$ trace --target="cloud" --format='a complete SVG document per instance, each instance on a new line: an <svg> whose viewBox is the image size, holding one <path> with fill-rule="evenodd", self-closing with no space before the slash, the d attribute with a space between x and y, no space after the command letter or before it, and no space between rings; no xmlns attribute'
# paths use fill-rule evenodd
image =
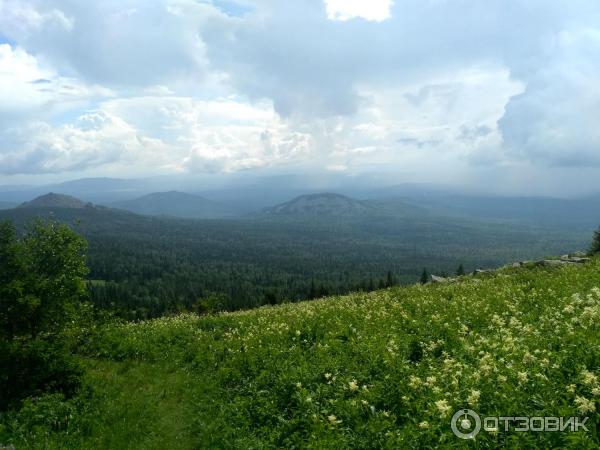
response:
<svg viewBox="0 0 600 450"><path fill-rule="evenodd" d="M21 48L14 48L7 44L0 44L0 127L5 127L33 117L37 120L57 114L70 108L85 105L88 100L98 97L113 96L111 91L96 85L86 85L76 79L60 76L51 68L40 63L38 59Z"/></svg>
<svg viewBox="0 0 600 450"><path fill-rule="evenodd" d="M153 171L179 171L224 172L271 166L306 159L315 148L310 135L292 129L280 119L268 102L254 105L228 100L201 101L182 97L133 97L135 98L108 100L101 103L97 109L84 113L72 124L53 126L45 122L32 122L24 126L5 129L0 135L0 172L5 173L56 173L106 167L117 164Z"/></svg>
<svg viewBox="0 0 600 450"><path fill-rule="evenodd" d="M390 9L392 5L392 0L325 0L327 17L332 20L346 21L355 18L362 18L366 20L380 22L390 18Z"/></svg>
<svg viewBox="0 0 600 450"><path fill-rule="evenodd" d="M83 2L52 0L28 1L0 0L1 34L18 43L31 53L43 55L47 61L73 76L81 77L93 83L113 86L138 86L158 84L173 77L201 79L205 74L204 44L199 37L197 27L204 16L210 16L213 7L190 0L167 1L109 0L98 2Z"/></svg>
<svg viewBox="0 0 600 450"><path fill-rule="evenodd" d="M144 97L110 101L103 105L106 110L125 119L135 127L140 134L155 139L159 139L171 149L168 165L176 170L216 172L221 171L231 171L261 167L266 167L308 157L313 149L312 139L309 135L293 129L276 114L270 102L250 104L229 99L220 99L207 101L178 97Z"/></svg>
<svg viewBox="0 0 600 450"><path fill-rule="evenodd" d="M142 155L151 154L153 150L160 150L160 143L144 137L139 137L133 128L123 121L102 111L93 111L80 116L74 124L53 127L43 122L32 122L23 127L6 129L0 136L0 172L4 174L17 173L31 174L56 173L83 170L90 167L103 165L118 161L123 164L135 164Z"/></svg>
<svg viewBox="0 0 600 450"><path fill-rule="evenodd" d="M526 90L521 94L512 98L506 108L506 113L499 122L503 138L507 157L552 166L566 166L585 167L590 165L600 167L600 129L597 125L597 119L600 115L600 92L597 87L600 74L600 31L596 29L582 29L574 31L563 31L553 46L548 49L548 58L529 79Z"/></svg>
<svg viewBox="0 0 600 450"><path fill-rule="evenodd" d="M366 1L308 0L285 2L274 0L109 0L95 3L66 0L0 0L0 46L0 154L4 173L23 173L98 170L133 164L146 171L235 171L289 164L337 170L367 170L382 167L430 175L436 163L440 172L471 166L472 171L515 165L553 167L600 165L598 128L593 120L600 115L597 83L600 73L600 3L583 0L503 0L450 2L441 0Z"/></svg>

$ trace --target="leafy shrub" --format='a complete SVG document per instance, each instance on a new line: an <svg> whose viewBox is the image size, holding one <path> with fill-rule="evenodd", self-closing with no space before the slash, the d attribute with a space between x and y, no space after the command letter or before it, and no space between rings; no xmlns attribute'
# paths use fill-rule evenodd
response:
<svg viewBox="0 0 600 450"><path fill-rule="evenodd" d="M0 223L0 407L7 407L14 401L47 389L71 392L77 386L80 370L69 352L65 329L77 321L80 305L86 294L84 278L87 272L85 261L86 242L68 227L51 222L45 224L39 221L30 225L22 238L18 239L13 225L7 222Z"/></svg>

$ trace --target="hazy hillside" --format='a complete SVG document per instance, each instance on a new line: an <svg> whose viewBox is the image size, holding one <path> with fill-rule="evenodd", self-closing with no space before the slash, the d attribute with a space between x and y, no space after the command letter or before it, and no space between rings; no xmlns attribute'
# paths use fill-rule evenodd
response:
<svg viewBox="0 0 600 450"><path fill-rule="evenodd" d="M173 191L152 193L135 199L113 203L112 206L128 210L139 214L157 216L168 216L186 218L213 219L218 218L231 217L235 215L233 211L226 206L215 203L199 196L181 192Z"/></svg>
<svg viewBox="0 0 600 450"><path fill-rule="evenodd" d="M316 194L302 195L289 201L264 210L263 215L281 215L334 216L344 216L363 215L376 212L375 208L370 204L353 199L343 195L332 193L318 193Z"/></svg>
<svg viewBox="0 0 600 450"><path fill-rule="evenodd" d="M280 205L281 213L271 214L280 217L298 215L304 202L307 210L318 211L316 200L325 192L335 192L347 197L350 201L337 197L329 199L322 198L324 213L339 211L346 218L352 217L366 205L375 207L376 213L380 212L380 206L393 203L402 204L402 214L410 213L408 207L419 208L434 215L460 217L470 220L499 220L558 229L590 232L600 224L600 195L568 198L500 196L458 189L454 187L418 184L372 187L375 182L358 178L326 179L287 176L267 178L246 179L242 176L218 183L215 179L209 182L172 178L127 179L105 178L88 178L41 186L0 186L0 209L22 203L49 192L74 196L84 201L119 207L146 214L208 218L239 216L264 210L273 212L273 205ZM172 201L149 194L154 193L178 195L171 191L191 193L192 198L176 198ZM285 213L288 205L293 214ZM297 196L300 203L292 204ZM317 197L311 200L306 194ZM137 200L128 206L131 199ZM312 216L320 216L316 211ZM187 211L195 212L190 216Z"/></svg>
<svg viewBox="0 0 600 450"><path fill-rule="evenodd" d="M0 441L17 447L77 448L318 448L327 449L482 448L561 448L594 449L600 447L598 404L600 400L600 260L585 265L556 268L506 269L497 274L462 278L459 283L406 287L207 317L184 315L138 323L108 324L91 333L81 329L80 356L86 367L86 391L73 400L45 396L28 407L37 422L33 428L26 413L5 421L0 429ZM479 432L474 440L460 440L450 431L452 414L466 407L484 416L587 417L587 432L520 433L500 427ZM473 430L473 423L458 422L457 428L465 433ZM60 427L53 425L61 410Z"/></svg>
<svg viewBox="0 0 600 450"><path fill-rule="evenodd" d="M10 209L15 207L19 204L11 202L0 202L0 210L5 209Z"/></svg>
<svg viewBox="0 0 600 450"><path fill-rule="evenodd" d="M62 194L48 193L18 206L18 208L55 208L78 209L85 208L87 204L74 197Z"/></svg>
<svg viewBox="0 0 600 450"><path fill-rule="evenodd" d="M555 228L589 230L595 229L600 222L600 196L590 196L566 199L546 197L511 197L450 193L439 191L426 191L420 192L416 190L390 189L389 192L379 192L380 198L385 199L394 198L429 210L433 213L480 219L493 219L541 225Z"/></svg>

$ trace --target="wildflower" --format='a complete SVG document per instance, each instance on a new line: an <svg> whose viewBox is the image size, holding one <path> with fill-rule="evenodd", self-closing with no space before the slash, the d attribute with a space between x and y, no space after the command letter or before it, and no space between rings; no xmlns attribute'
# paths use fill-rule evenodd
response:
<svg viewBox="0 0 600 450"><path fill-rule="evenodd" d="M598 381L598 380L595 374L590 371L584 370L582 373L582 378L583 384L587 385L588 386L593 386L597 385Z"/></svg>
<svg viewBox="0 0 600 450"><path fill-rule="evenodd" d="M327 418L329 422L333 425L341 423L343 421L336 419L338 418L334 415L329 415Z"/></svg>
<svg viewBox="0 0 600 450"><path fill-rule="evenodd" d="M424 421L420 422L419 425L418 425L420 429L428 429L430 426L428 422L427 421Z"/></svg>
<svg viewBox="0 0 600 450"><path fill-rule="evenodd" d="M577 404L577 409L583 414L585 414L589 412L595 412L596 408L594 402L590 400L583 397L577 396L576 395L575 402L576 406Z"/></svg>
<svg viewBox="0 0 600 450"><path fill-rule="evenodd" d="M415 376L410 376L409 386L414 389L418 389L421 384L422 383L420 378Z"/></svg>
<svg viewBox="0 0 600 450"><path fill-rule="evenodd" d="M332 375L331 373L325 373L324 376L327 380L331 379Z"/></svg>
<svg viewBox="0 0 600 450"><path fill-rule="evenodd" d="M592 389L592 394L595 396L600 396L600 387L596 387Z"/></svg>
<svg viewBox="0 0 600 450"><path fill-rule="evenodd" d="M349 384L349 388L351 391L355 391L358 390L358 385L357 381L353 379L347 384Z"/></svg>
<svg viewBox="0 0 600 450"><path fill-rule="evenodd" d="M480 391L476 390L471 390L471 392L467 400L470 405L476 405L480 398Z"/></svg>
<svg viewBox="0 0 600 450"><path fill-rule="evenodd" d="M576 386L575 384L571 384L566 387L567 392L572 393L574 393L576 390Z"/></svg>
<svg viewBox="0 0 600 450"><path fill-rule="evenodd" d="M431 386L435 384L437 380L436 377L432 376L426 378L426 384L429 386Z"/></svg>
<svg viewBox="0 0 600 450"><path fill-rule="evenodd" d="M526 383L528 380L528 373L526 372L518 372L517 376L520 383Z"/></svg>
<svg viewBox="0 0 600 450"><path fill-rule="evenodd" d="M297 382L295 385L297 389L298 387L298 389L302 388L302 384L301 382Z"/></svg>
<svg viewBox="0 0 600 450"><path fill-rule="evenodd" d="M450 411L451 407L450 406L446 400L439 400L435 402L435 404L442 417L446 416Z"/></svg>

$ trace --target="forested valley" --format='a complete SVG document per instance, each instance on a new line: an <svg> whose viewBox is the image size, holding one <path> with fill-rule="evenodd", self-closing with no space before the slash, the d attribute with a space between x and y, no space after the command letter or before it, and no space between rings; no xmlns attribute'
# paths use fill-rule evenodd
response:
<svg viewBox="0 0 600 450"><path fill-rule="evenodd" d="M82 208L17 208L0 212L0 218L13 220L19 229L34 218L51 219L70 225L88 240L89 290L91 299L96 306L129 320L143 319L184 311L204 313L220 310L236 310L358 291L368 291L393 285L417 282L424 269L435 274L454 274L461 263L467 271L482 267L495 267L511 261L556 254L585 247L590 233L557 231L523 224L512 224L496 221L475 221L436 215L417 208L406 208L340 217L325 215L319 217L256 215L236 219L202 220L149 217L89 204Z"/></svg>

